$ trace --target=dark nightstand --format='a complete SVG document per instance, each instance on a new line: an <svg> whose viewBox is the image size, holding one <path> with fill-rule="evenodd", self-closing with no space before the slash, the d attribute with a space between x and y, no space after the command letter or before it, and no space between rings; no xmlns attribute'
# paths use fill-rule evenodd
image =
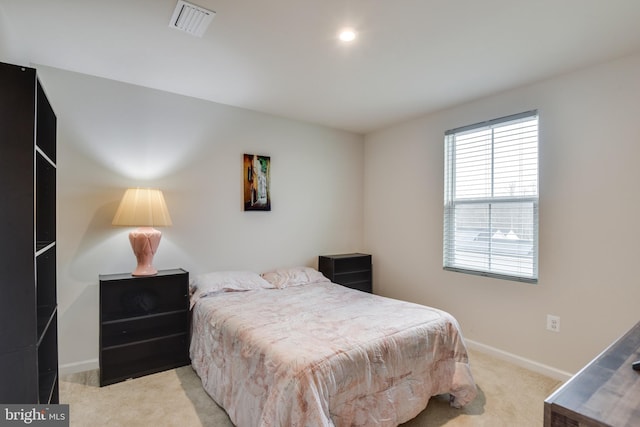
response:
<svg viewBox="0 0 640 427"><path fill-rule="evenodd" d="M103 386L189 364L189 296L188 289L189 273L182 269L159 270L157 275L151 276L135 277L130 274L120 274L100 275L100 337L99 344L100 386Z"/></svg>
<svg viewBox="0 0 640 427"><path fill-rule="evenodd" d="M372 266L371 255L355 253L349 254L341 254L320 256L318 262L318 270L322 273L330 280L335 283L365 292L372 293Z"/></svg>

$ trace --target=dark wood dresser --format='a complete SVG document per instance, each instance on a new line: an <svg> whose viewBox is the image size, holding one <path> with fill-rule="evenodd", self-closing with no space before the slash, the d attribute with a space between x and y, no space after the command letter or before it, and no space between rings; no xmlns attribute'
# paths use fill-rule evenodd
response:
<svg viewBox="0 0 640 427"><path fill-rule="evenodd" d="M587 427L604 426L619 427L640 425L640 372L632 370L632 363L640 359L640 322L631 329L544 401L544 427Z"/></svg>
<svg viewBox="0 0 640 427"><path fill-rule="evenodd" d="M133 277L130 273L120 274L100 275L100 334L99 345L100 385L104 386L128 379L179 367L189 364L189 317L188 272L182 269L158 270L157 275Z"/></svg>

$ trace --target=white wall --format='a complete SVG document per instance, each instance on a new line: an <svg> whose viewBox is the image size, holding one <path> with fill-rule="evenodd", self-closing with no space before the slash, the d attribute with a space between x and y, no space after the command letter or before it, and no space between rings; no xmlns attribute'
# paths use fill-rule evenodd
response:
<svg viewBox="0 0 640 427"><path fill-rule="evenodd" d="M16 64L16 59L11 54L10 49L10 45L9 41L11 36L8 30L8 21L1 7L0 10L0 60L3 62L13 63L17 65L22 65L17 63Z"/></svg>
<svg viewBox="0 0 640 427"><path fill-rule="evenodd" d="M575 372L639 320L640 283L636 268L640 254L640 166L640 54L504 93L391 127L366 136L365 145L365 248L374 255L374 288L377 293L443 308L458 317L467 338L486 346L566 372ZM442 271L443 160L443 135L446 130L537 108L540 116L540 243L539 284L533 285ZM547 313L561 316L560 333L545 331Z"/></svg>
<svg viewBox="0 0 640 427"><path fill-rule="evenodd" d="M135 261L127 236L130 229L111 226L111 221L124 190L130 186L149 186L163 189L174 225L163 229L163 236L154 264L158 268L184 267L193 275L211 270L246 269L258 272L281 266L305 265L316 266L318 254L362 250L363 169L363 140L362 136L153 90L46 67L36 67L58 118L58 234L57 238L60 362L65 372L98 367L98 274L132 271ZM243 153L271 155L272 212L244 212L242 196Z"/></svg>
<svg viewBox="0 0 640 427"><path fill-rule="evenodd" d="M109 225L123 190L131 185L162 187L175 224L165 232L156 260L157 268L184 267L193 274L211 270L244 268L259 271L280 265L315 264L317 254L364 250L374 254L374 286L377 293L444 308L457 316L468 339L564 371L575 372L639 319L637 307L640 288L633 269L638 255L640 204L637 187L640 180L640 128L638 124L640 91L640 54L430 115L368 135L364 144L357 135L47 67L37 67L58 117L58 275L60 356L64 371L97 367L98 274L131 271L134 261L125 230ZM534 108L540 111L540 282L532 285L442 271L443 134L445 130ZM242 212L241 162L244 151L272 157L273 212ZM561 332L557 334L544 330L547 313L561 316Z"/></svg>

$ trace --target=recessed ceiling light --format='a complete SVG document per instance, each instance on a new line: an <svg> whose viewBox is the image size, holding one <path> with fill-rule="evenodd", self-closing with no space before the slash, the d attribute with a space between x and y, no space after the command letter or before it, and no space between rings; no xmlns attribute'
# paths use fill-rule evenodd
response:
<svg viewBox="0 0 640 427"><path fill-rule="evenodd" d="M343 29L339 34L339 39L344 42L349 42L353 41L356 37L356 32L352 29Z"/></svg>

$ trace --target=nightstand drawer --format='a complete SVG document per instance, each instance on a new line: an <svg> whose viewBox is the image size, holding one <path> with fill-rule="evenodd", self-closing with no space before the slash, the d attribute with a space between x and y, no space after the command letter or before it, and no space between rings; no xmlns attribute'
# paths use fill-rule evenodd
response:
<svg viewBox="0 0 640 427"><path fill-rule="evenodd" d="M334 263L335 273L347 272L352 271L371 271L371 255L365 255L355 254L352 256L348 256L338 257L334 258Z"/></svg>
<svg viewBox="0 0 640 427"><path fill-rule="evenodd" d="M142 315L181 310L188 306L188 285L178 282L172 277L166 276L164 277L156 277L152 280L137 278L124 281L113 281L102 284L100 291L102 314L102 322L127 317L137 317Z"/></svg>
<svg viewBox="0 0 640 427"><path fill-rule="evenodd" d="M340 282L336 281L335 283L337 283L343 286L353 289L369 293L372 293L372 288L370 279L365 281L347 282Z"/></svg>
<svg viewBox="0 0 640 427"><path fill-rule="evenodd" d="M338 272L334 273L335 282L341 284L347 284L359 282L370 282L371 278L371 273L370 269L365 271L358 271L339 273Z"/></svg>
<svg viewBox="0 0 640 427"><path fill-rule="evenodd" d="M102 323L102 345L104 349L114 346L133 343L169 335L181 333L185 333L189 331L189 312L182 309L182 311L154 314L141 317L127 318L123 320L115 320Z"/></svg>
<svg viewBox="0 0 640 427"><path fill-rule="evenodd" d="M188 349L188 333L153 339L133 344L112 347L103 350L101 367L100 369L101 385L107 385L128 379L142 376L189 364Z"/></svg>

